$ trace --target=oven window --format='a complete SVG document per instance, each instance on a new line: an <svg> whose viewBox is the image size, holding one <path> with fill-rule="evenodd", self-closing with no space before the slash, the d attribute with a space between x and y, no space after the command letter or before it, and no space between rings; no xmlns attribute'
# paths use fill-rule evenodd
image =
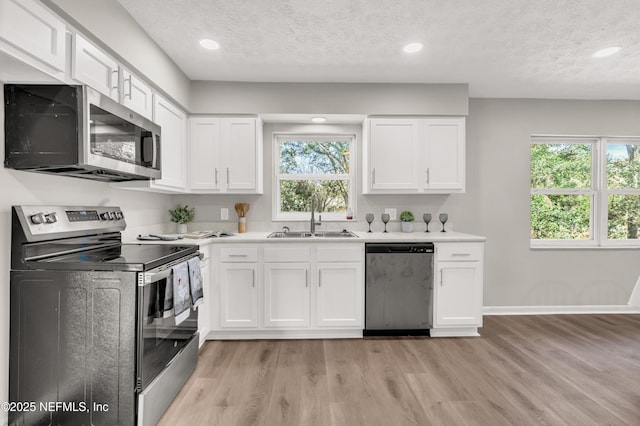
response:
<svg viewBox="0 0 640 426"><path fill-rule="evenodd" d="M139 341L142 357L142 385L143 389L160 373L173 358L189 341L197 330L197 312L190 308L190 316L185 320L177 325L173 311L165 309L165 300L167 296L167 289L172 287L167 285L172 279L172 274L167 277L139 288L143 309L140 315L141 321L142 337Z"/></svg>

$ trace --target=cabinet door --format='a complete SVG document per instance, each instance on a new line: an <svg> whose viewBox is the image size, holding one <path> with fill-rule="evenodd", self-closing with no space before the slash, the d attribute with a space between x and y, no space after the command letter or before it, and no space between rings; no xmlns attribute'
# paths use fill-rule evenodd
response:
<svg viewBox="0 0 640 426"><path fill-rule="evenodd" d="M332 263L318 263L317 290L317 325L332 327L340 326L361 327L363 323L363 290L362 263Z"/></svg>
<svg viewBox="0 0 640 426"><path fill-rule="evenodd" d="M65 56L66 50L65 37L66 29L65 24L41 5L39 1L27 0L1 0L0 5L0 38L11 46L51 67L56 71L65 71Z"/></svg>
<svg viewBox="0 0 640 426"><path fill-rule="evenodd" d="M186 189L186 128L187 122L186 115L179 109L158 95L156 95L154 105L154 122L161 126L161 166L162 178L153 182L152 186L158 188L167 188L178 191Z"/></svg>
<svg viewBox="0 0 640 426"><path fill-rule="evenodd" d="M257 164L256 147L256 118L221 118L221 138L223 146L223 150L222 154L224 171L224 180L227 192L242 191L242 192L253 191L257 190L256 177Z"/></svg>
<svg viewBox="0 0 640 426"><path fill-rule="evenodd" d="M384 193L386 189L392 192L417 192L419 188L418 170L419 152L419 137L420 119L370 119L369 124L369 136L368 140L369 160L369 170L365 171L370 175L364 180L370 182L369 189L379 193Z"/></svg>
<svg viewBox="0 0 640 426"><path fill-rule="evenodd" d="M443 190L460 192L464 190L465 144L465 133L464 118L445 118L441 119L425 119L424 124L424 163L425 170L424 188L426 192L433 190Z"/></svg>
<svg viewBox="0 0 640 426"><path fill-rule="evenodd" d="M269 327L292 328L309 327L310 312L309 263L264 263L264 299L265 319L264 326Z"/></svg>
<svg viewBox="0 0 640 426"><path fill-rule="evenodd" d="M153 93L150 87L148 86L141 80L127 70L123 70L122 104L149 119L152 119L153 115Z"/></svg>
<svg viewBox="0 0 640 426"><path fill-rule="evenodd" d="M203 118L205 117L189 118L189 129L190 157L191 161L189 173L190 173L190 186L191 190L216 190L220 189L220 172L219 168L220 152L220 122L218 118Z"/></svg>
<svg viewBox="0 0 640 426"><path fill-rule="evenodd" d="M220 263L220 278L221 292L220 296L221 324L221 328L255 328L258 324L258 305L257 288L256 284L257 280L257 265L254 263Z"/></svg>
<svg viewBox="0 0 640 426"><path fill-rule="evenodd" d="M103 94L119 102L119 67L118 63L80 35L76 33L74 36L74 46L72 68L72 78L77 81L88 85Z"/></svg>
<svg viewBox="0 0 640 426"><path fill-rule="evenodd" d="M477 261L469 262L444 261L446 262L438 262L438 271L435 286L435 310L434 327L441 326L480 326L482 322L482 263Z"/></svg>

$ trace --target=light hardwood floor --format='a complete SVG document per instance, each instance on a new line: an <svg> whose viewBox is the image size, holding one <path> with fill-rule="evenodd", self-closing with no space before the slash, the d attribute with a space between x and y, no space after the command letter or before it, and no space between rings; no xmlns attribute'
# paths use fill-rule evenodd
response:
<svg viewBox="0 0 640 426"><path fill-rule="evenodd" d="M640 315L563 315L559 316L485 316L480 338L373 338L350 340L210 341L202 348L197 368L161 420L162 425L493 425L640 425Z"/></svg>

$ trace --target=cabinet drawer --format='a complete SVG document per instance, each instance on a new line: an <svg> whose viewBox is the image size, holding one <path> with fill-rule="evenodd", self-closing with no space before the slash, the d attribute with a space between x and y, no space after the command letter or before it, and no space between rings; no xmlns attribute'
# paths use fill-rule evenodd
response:
<svg viewBox="0 0 640 426"><path fill-rule="evenodd" d="M350 246L346 246L342 245L319 246L317 250L317 262L363 262L363 245Z"/></svg>
<svg viewBox="0 0 640 426"><path fill-rule="evenodd" d="M265 247L264 252L264 262L308 262L310 259L310 249L307 247L303 247L297 244L284 247Z"/></svg>
<svg viewBox="0 0 640 426"><path fill-rule="evenodd" d="M255 247L229 247L225 248L221 248L221 262L257 262L258 256L258 249Z"/></svg>
<svg viewBox="0 0 640 426"><path fill-rule="evenodd" d="M436 245L437 261L477 261L482 259L482 244L478 243L477 244L465 243L442 243Z"/></svg>

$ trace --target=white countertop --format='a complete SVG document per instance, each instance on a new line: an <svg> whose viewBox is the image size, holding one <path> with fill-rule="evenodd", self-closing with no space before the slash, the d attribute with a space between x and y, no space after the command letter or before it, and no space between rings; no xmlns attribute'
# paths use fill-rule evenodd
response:
<svg viewBox="0 0 640 426"><path fill-rule="evenodd" d="M213 243L218 243L222 244L231 243L334 243L338 242L359 243L388 242L482 242L486 241L486 237L477 235L457 232L413 232L409 233L397 232L391 232L387 233L379 232L354 232L359 238L332 237L282 238L267 238L271 232L248 232L246 233L236 233L232 236L227 237L198 239L185 238L171 241L141 241L135 240L127 242L134 243L153 243L185 245L207 245ZM179 234L163 234L166 235L172 235L179 236Z"/></svg>

